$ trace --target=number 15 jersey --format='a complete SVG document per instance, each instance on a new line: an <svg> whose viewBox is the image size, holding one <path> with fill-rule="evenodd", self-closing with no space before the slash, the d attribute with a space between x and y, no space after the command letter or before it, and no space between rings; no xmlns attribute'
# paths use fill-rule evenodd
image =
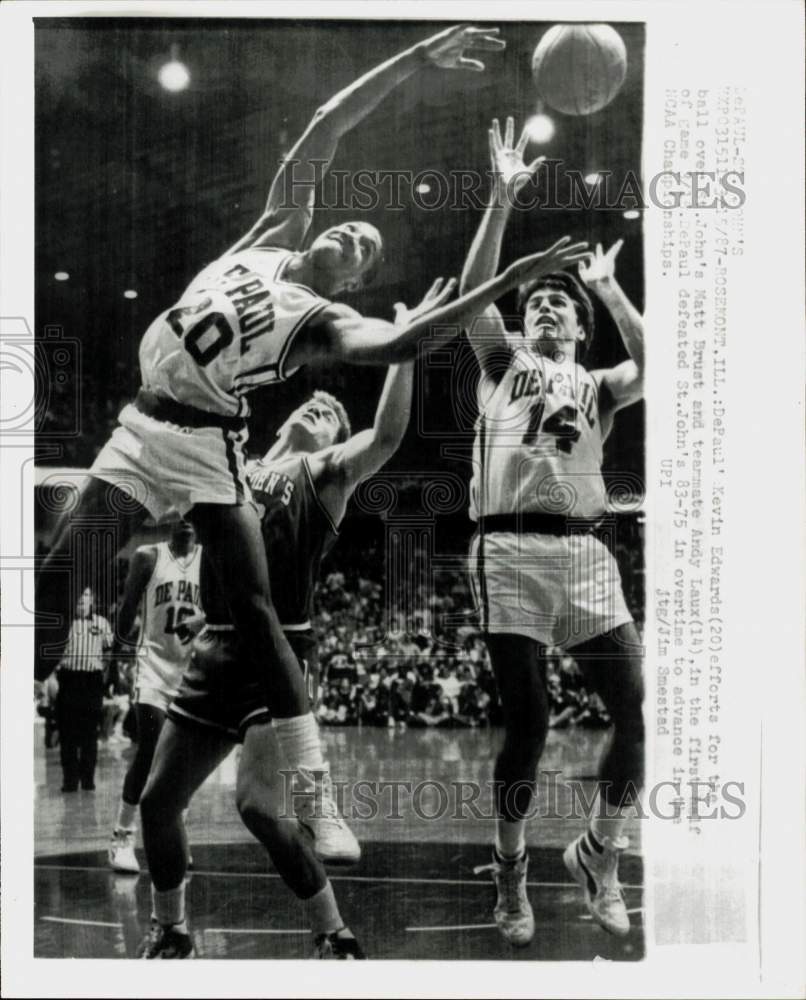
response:
<svg viewBox="0 0 806 1000"><path fill-rule="evenodd" d="M285 380L294 372L286 370L286 362L295 334L329 302L302 285L282 280L281 275L292 254L283 249L254 247L221 257L199 273L173 308L160 315L147 330L140 344L139 358L144 388L180 403L225 416L248 416L247 392L262 385Z"/></svg>
<svg viewBox="0 0 806 1000"><path fill-rule="evenodd" d="M143 593L140 606L141 624L137 650L137 684L141 701L161 707L166 698L172 697L189 662L191 650L191 637L181 631L182 621L201 611L200 588L200 571L202 547L197 544L191 556L175 557L167 541L155 544L156 561L150 578Z"/></svg>
<svg viewBox="0 0 806 1000"><path fill-rule="evenodd" d="M476 430L470 512L472 519L495 514L543 513L575 517L597 517L606 512L606 492L602 475L603 439L598 404L599 386L589 371L571 361L558 363L520 345L513 350L511 362L498 383L483 375L479 385L479 414Z"/></svg>

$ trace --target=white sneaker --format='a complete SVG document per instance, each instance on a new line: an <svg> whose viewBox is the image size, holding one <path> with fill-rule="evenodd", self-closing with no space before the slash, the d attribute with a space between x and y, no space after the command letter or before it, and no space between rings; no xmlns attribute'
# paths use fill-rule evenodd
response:
<svg viewBox="0 0 806 1000"><path fill-rule="evenodd" d="M136 856L134 848L135 832L131 830L115 830L108 849L108 863L113 870L122 873L139 874L140 866Z"/></svg>
<svg viewBox="0 0 806 1000"><path fill-rule="evenodd" d="M522 947L530 943L534 935L535 927L533 911L528 899L526 887L526 876L528 865L528 857L525 852L521 859L512 862L499 860L494 852L492 863L474 868L474 873L491 872L497 891L497 901L493 913L494 919L503 937L512 945Z"/></svg>
<svg viewBox="0 0 806 1000"><path fill-rule="evenodd" d="M591 845L585 833L571 843L564 851L563 860L567 869L576 882L583 888L587 908L594 921L609 933L622 937L629 933L630 923L621 885L618 878L618 858L629 843L626 837L614 841L607 837L602 840L603 849L600 853Z"/></svg>
<svg viewBox="0 0 806 1000"><path fill-rule="evenodd" d="M334 800L330 772L315 775L307 769L300 766L299 771L300 779L294 797L295 811L300 824L312 837L314 852L321 862L333 864L355 864L361 859L361 849L359 843L341 815Z"/></svg>

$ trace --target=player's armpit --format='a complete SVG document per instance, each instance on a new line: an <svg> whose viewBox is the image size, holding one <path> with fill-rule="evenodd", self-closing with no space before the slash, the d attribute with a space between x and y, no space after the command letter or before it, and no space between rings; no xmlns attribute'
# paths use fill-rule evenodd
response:
<svg viewBox="0 0 806 1000"><path fill-rule="evenodd" d="M512 351L501 313L495 305L489 305L467 326L466 333L484 374L498 382L511 363Z"/></svg>
<svg viewBox="0 0 806 1000"><path fill-rule="evenodd" d="M590 373L599 386L599 410L602 415L615 412L640 400L643 396L643 377L635 361L627 360L613 368L594 371Z"/></svg>

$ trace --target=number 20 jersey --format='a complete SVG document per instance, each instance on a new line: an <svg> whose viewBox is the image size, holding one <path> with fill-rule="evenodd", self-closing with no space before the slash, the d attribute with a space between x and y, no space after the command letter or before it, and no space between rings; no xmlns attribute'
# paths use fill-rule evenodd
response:
<svg viewBox="0 0 806 1000"><path fill-rule="evenodd" d="M183 620L201 610L200 587L200 571L202 547L197 544L192 557L176 558L171 551L168 541L155 544L157 556L153 571L144 591L140 604L141 626L137 650L138 688L170 694L174 692L189 661L191 649L190 637L177 631Z"/></svg>
<svg viewBox="0 0 806 1000"><path fill-rule="evenodd" d="M472 519L497 514L543 513L574 517L597 517L606 512L606 493L602 473L603 439L598 406L599 386L591 374L579 364L549 360L520 344L513 351L510 365L497 383L483 375L479 384L479 415L476 427L470 513Z"/></svg>
<svg viewBox="0 0 806 1000"><path fill-rule="evenodd" d="M279 277L292 254L280 248L251 248L223 256L200 271L175 306L155 319L141 341L139 356L143 387L180 403L225 416L247 417L249 410L245 395L260 386L285 380L294 372L286 370L286 360L295 334L329 302L302 285L286 281Z"/></svg>

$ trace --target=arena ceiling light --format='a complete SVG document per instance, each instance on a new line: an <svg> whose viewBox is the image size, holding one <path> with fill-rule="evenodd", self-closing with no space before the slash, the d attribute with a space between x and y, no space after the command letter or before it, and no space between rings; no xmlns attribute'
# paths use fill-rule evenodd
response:
<svg viewBox="0 0 806 1000"><path fill-rule="evenodd" d="M160 66L157 74L160 85L169 92L179 92L187 88L191 79L188 67L180 60L177 45L172 45L169 59Z"/></svg>
<svg viewBox="0 0 806 1000"><path fill-rule="evenodd" d="M594 186L598 184L601 180L601 174L597 172L592 172L587 174L584 178L586 184L590 186Z"/></svg>
<svg viewBox="0 0 806 1000"><path fill-rule="evenodd" d="M54 273L54 279L61 282L68 281L70 276L68 272L61 270Z"/></svg>
<svg viewBox="0 0 806 1000"><path fill-rule="evenodd" d="M623 217L628 220L634 220L640 218L640 212L635 209L630 210L623 211Z"/></svg>
<svg viewBox="0 0 806 1000"><path fill-rule="evenodd" d="M137 298L138 294L136 290L128 289L123 292L123 297L127 299L131 299L132 300Z"/></svg>
<svg viewBox="0 0 806 1000"><path fill-rule="evenodd" d="M547 115L542 113L538 113L530 117L527 121L525 126L529 135L530 142L540 144L549 142L553 136L555 131L555 127L553 119Z"/></svg>

